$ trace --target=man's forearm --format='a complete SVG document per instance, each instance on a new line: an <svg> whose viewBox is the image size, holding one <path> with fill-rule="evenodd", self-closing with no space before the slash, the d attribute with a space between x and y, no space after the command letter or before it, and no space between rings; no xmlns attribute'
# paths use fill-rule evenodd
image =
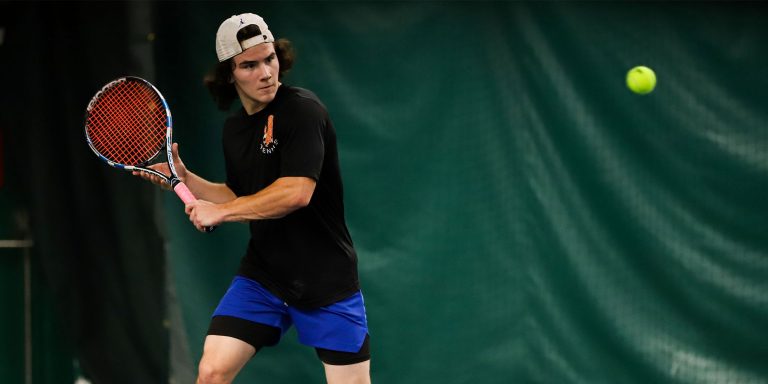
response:
<svg viewBox="0 0 768 384"><path fill-rule="evenodd" d="M189 171L187 171L184 182L197 199L205 200L215 203L225 203L233 200L237 197L232 190L223 183L213 183Z"/></svg>
<svg viewBox="0 0 768 384"><path fill-rule="evenodd" d="M315 181L304 177L285 177L277 180L271 185L255 194L237 198L221 206L225 212L224 221L239 221L258 220L279 218L308 205L314 191Z"/></svg>

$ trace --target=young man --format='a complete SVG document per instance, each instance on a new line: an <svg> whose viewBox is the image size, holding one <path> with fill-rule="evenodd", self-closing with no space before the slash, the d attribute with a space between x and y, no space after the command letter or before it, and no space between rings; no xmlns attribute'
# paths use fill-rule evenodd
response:
<svg viewBox="0 0 768 384"><path fill-rule="evenodd" d="M172 147L178 175L199 199L184 208L190 220L199 230L227 222L249 222L251 237L236 277L213 314L199 368L198 383L229 383L261 347L275 345L286 330L295 325L301 343L314 347L325 368L328 383L370 383L369 370L370 353L366 315L357 273L357 258L344 218L343 193L334 128L322 103L311 91L282 84L280 78L292 65L293 57L289 41L282 39L276 41L262 17L247 13L224 20L217 33L216 48L219 65L205 81L219 107L226 110L237 96L243 107L225 121L223 132L223 142L226 170L226 183L212 183L189 171L178 157L178 145ZM155 176L140 174L147 179L160 184ZM167 173L167 166L159 168Z"/></svg>

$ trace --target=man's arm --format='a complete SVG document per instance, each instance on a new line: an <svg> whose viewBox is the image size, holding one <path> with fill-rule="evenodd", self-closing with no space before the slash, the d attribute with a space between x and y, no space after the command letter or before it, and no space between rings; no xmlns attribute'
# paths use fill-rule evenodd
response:
<svg viewBox="0 0 768 384"><path fill-rule="evenodd" d="M233 191L223 183L213 183L195 174L188 170L179 156L177 143L172 143L172 152L176 173L179 178L190 190L197 199L207 200L212 202L221 203L233 200L237 197ZM133 171L133 175L138 176L164 188L163 189L170 190L170 186L160 177L146 172L138 171ZM166 175L170 175L170 170L167 163L163 162L149 166L150 168Z"/></svg>
<svg viewBox="0 0 768 384"><path fill-rule="evenodd" d="M316 181L306 177L281 177L267 187L252 195L244 196L218 204L203 199L186 205L185 210L193 224L199 229L210 226L216 226L223 222L234 222L280 218L309 204L316 185ZM206 194L218 190L219 196L224 196L221 190L213 187L207 187Z"/></svg>
<svg viewBox="0 0 768 384"><path fill-rule="evenodd" d="M222 203L229 202L236 199L237 197L233 191L224 183L213 183L187 170L184 180L184 182L197 199L201 199L215 203Z"/></svg>

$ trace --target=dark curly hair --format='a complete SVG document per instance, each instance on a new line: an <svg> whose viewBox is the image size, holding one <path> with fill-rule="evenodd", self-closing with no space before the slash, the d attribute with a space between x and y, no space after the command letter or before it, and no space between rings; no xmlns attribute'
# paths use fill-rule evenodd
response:
<svg viewBox="0 0 768 384"><path fill-rule="evenodd" d="M232 104L238 97L235 87L232 81L232 74L234 63L233 59L231 58L215 65L204 77L203 82L220 110L225 111L229 110ZM295 53L292 44L289 40L280 38L276 40L274 44L276 56L280 65L278 80L282 80L284 76L293 66L295 58ZM248 27L241 29L237 36L239 42L251 37Z"/></svg>

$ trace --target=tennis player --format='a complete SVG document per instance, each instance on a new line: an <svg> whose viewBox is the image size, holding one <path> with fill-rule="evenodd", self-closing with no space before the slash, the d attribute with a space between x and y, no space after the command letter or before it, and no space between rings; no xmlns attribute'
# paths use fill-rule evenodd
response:
<svg viewBox="0 0 768 384"><path fill-rule="evenodd" d="M334 127L323 104L311 91L281 83L282 75L292 67L294 57L290 42L284 39L275 40L265 21L255 14L247 13L227 18L219 27L216 38L216 52L220 63L204 80L219 108L227 111L236 98L243 106L225 121L223 131L226 183L210 182L189 171L178 157L178 144L172 146L178 176L200 200L185 206L190 221L200 230L227 222L249 222L251 237L237 274L213 314L199 367L198 383L230 383L250 358L263 347L275 345L291 326L295 326L301 343L313 347L324 365L327 383L370 383L369 367L370 359L367 319L357 271L357 258L344 216L343 192ZM144 178L160 184L159 178L143 174Z"/></svg>

